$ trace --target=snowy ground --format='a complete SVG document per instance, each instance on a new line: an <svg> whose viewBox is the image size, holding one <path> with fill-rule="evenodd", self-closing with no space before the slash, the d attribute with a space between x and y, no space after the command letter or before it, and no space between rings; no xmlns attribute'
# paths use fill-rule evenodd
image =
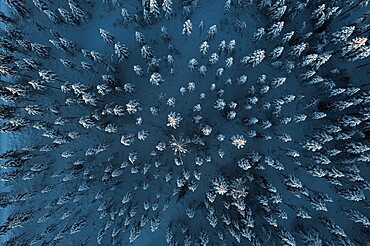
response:
<svg viewBox="0 0 370 246"><path fill-rule="evenodd" d="M212 180L221 175L230 183L238 178L245 178L248 195L244 200L246 207L251 209L254 220L254 233L263 245L281 245L280 230L285 229L293 235L297 245L304 245L302 237L297 231L305 226L307 233L318 232L323 245L347 245L329 233L320 220L321 215L328 217L343 228L353 245L365 245L370 239L369 229L349 220L342 212L350 207L370 216L367 202L349 202L335 192L335 186L322 178L312 177L307 171L312 163L313 153L303 149L300 144L314 133L322 131L323 126L335 122L338 112L328 112L328 117L322 120L313 120L312 115L318 108L305 108L312 98L317 95L327 102L329 92L317 86L304 85L298 76L306 70L297 65L290 73L273 67L268 55L280 42L281 37L271 40L264 38L258 42L250 41L257 28L271 26L272 21L257 8L257 3L246 7L232 7L229 13L224 14L224 1L211 1L201 0L189 17L193 25L193 34L186 40L181 33L185 21L180 4L175 2L172 20L160 18L145 26L134 21L124 25L120 9L125 8L133 15L141 11L141 3L130 1L118 6L108 5L97 0L90 4L77 1L89 15L86 22L73 26L67 24L55 25L30 2L26 2L33 20L18 20L17 26L25 39L52 47L52 58L43 59L28 51L15 52L18 57L31 57L42 62L41 68L58 74L58 79L47 83L50 87L43 91L30 89L32 101L23 101L16 106L39 105L45 110L42 116L29 116L23 110L20 114L36 122L41 121L52 123L60 117L69 120L65 125L52 124L56 136L47 137L44 130L27 127L20 133L1 134L1 151L16 149L32 144L43 146L73 131L80 132L81 136L48 152L35 150L36 157L22 170L27 172L34 163L46 162L48 168L29 180L19 180L13 184L14 193L37 192L30 200L10 206L10 211L35 209L32 220L8 235L25 234L19 239L29 244L38 233L43 236L38 245L44 241L47 246L62 228L68 228L80 218L84 218L86 223L81 232L70 235L68 231L61 240L60 245L78 245L86 240L86 245L97 245L97 233L104 230L102 245L129 245L130 230L145 218L149 220L142 228L141 234L131 245L165 245L167 226L170 225L179 244L184 245L185 234L191 235L195 243L201 231L208 234L210 245L221 245L216 232L223 231L226 245L252 245L244 236L239 244L230 233L230 228L242 227L241 216L232 204L229 210L222 201L232 201L218 194L212 205L218 219L216 229L210 225L207 216L212 209L205 207L206 192L212 189ZM366 83L367 66L355 71L355 66L365 64L370 59L349 63L336 55L319 69L318 75L325 77L333 76L337 87L347 87L349 83L360 87ZM152 72L147 71L147 64L141 56L141 47L135 40L135 31L141 32L159 60L159 71L165 80L160 86L151 85L149 81ZM64 82L85 84L99 99L96 106L79 103L65 105L66 98L79 98L72 93L63 93L58 89ZM188 143L188 152L183 158L183 166L174 164L175 157L169 145L172 135L178 139L181 134L185 137L201 136L204 145ZM102 83L102 75L113 75L121 84L132 83L135 87L135 94L115 92L103 96L98 94L96 86ZM309 21L310 12L319 4L310 3L307 12L303 11L292 21L287 21L282 33L295 31L298 41L310 30L312 23L305 29L300 29L303 21ZM101 115L105 105L120 105L126 108L126 104L133 99L139 99L143 109L135 115L125 112L124 116ZM129 59L118 63L113 45L106 45L99 33L99 27L110 32L115 38L115 42L125 44L130 52ZM77 44L79 50L69 53L57 49L48 41L57 39L49 32L50 28ZM246 172L239 167L237 162L251 151L258 151L263 160ZM239 60L258 49L265 49L266 59L256 67L244 66ZM263 109L264 102L272 103L286 95L296 95L294 102L282 105L282 112L277 118L272 109ZM270 84L275 77L287 77L285 84L264 94L260 93L263 85L256 82L263 75L267 75L266 84ZM328 211L318 211L311 206L311 199L318 192L326 193L333 200L325 204ZM365 12L365 8L344 19L330 24L328 34L352 22ZM284 179L292 174L308 189L295 193L287 188ZM84 128L79 122L80 117L98 113L103 118L95 123L101 127ZM217 25L217 34L209 43L209 51L204 55L200 54L199 47L206 39L207 31L213 25ZM83 56L81 49L99 51L104 57L104 63L96 63ZM222 39L228 42L233 39L237 42L235 51L227 55L217 50ZM181 114L182 120L177 130L167 126L168 115L171 111ZM263 179L272 184L282 198L282 203L274 204ZM86 150L102 143L109 143L108 149L96 155L85 155ZM247 144L239 150L229 140L236 134L245 136ZM233 57L234 63L219 79L215 76L217 69L224 66L227 57ZM293 117L298 114L308 115L304 122L281 124L283 117ZM46 5L54 12L59 8L69 9L67 1L54 0ZM237 102L236 119L230 120L225 117L230 102ZM264 163L265 156L277 160L284 166L284 170L278 170ZM293 206L304 206L311 219L298 218ZM121 135L135 134L135 140L129 147L120 143ZM363 178L369 181L368 163L361 162L358 167ZM104 123L115 123L119 128L115 134L104 131ZM224 111L214 109L215 101L222 97L227 104ZM152 234L150 224L155 216L161 219L159 228ZM67 59L76 64L76 69L67 69L58 59ZM282 133L288 133L294 140L285 144L277 138ZM188 71L188 61L194 57L199 63L195 71ZM136 150L138 159L126 167L121 166ZM317 34L311 39L307 38L310 48L305 55L315 50ZM213 52L220 55L218 64L210 65L208 59ZM300 60L288 54L292 45L286 44L283 59ZM181 94L180 87L187 88L190 81L195 83L194 91ZM212 126L212 133L205 137L199 128L205 125ZM148 138L143 142L136 137L141 129L149 132ZM121 202L126 192L131 192L133 197L126 207ZM134 65L140 65L144 70L144 77L137 76L133 70ZM174 192L178 181L188 174L186 185ZM128 210L119 215L123 208L129 210L136 207L138 211L129 222ZM30 78L23 76L14 76L17 83L26 85ZM234 29L237 19L248 24L238 32ZM167 27L170 40L162 40L161 26ZM62 204L57 204L58 199L70 191L71 198ZM222 215L231 215L233 223L229 227L223 222ZM168 145L165 151L158 151L155 146L162 140ZM194 218L189 218L185 209L190 205L195 208ZM81 60L92 64L92 71L84 70L80 64ZM244 108L254 95L258 100L248 111ZM299 159L286 155L288 148L300 153ZM195 157L206 159L207 155L212 161L195 165ZM45 194L40 192L46 185L55 185L54 190ZM200 76L197 70L202 64L207 67L206 76ZM245 84L239 85L235 82L242 75L249 77ZM258 117L258 124L246 124L245 118ZM67 158L60 157L66 150L74 150L76 154ZM38 71L20 71L39 80ZM177 100L174 108L165 104L170 96ZM277 226L271 226L266 222L269 215L276 219ZM91 187L86 191L77 191L85 181ZM189 182L195 182L198 186L194 192L188 190ZM42 231L50 225L56 226L55 230L48 234ZM203 117L200 124L194 123L193 117L199 114ZM173 67L165 61L169 53L174 59ZM272 127L264 129L261 122L271 120ZM49 212L51 219L38 223L39 219ZM278 218L278 209L286 213L288 219ZM72 164L77 160L85 161L80 169ZM261 205L265 196L271 212ZM142 203L159 204L145 210ZM123 170L120 176L112 177L113 170ZM201 172L200 182L193 176L194 171ZM339 68L340 74L336 78L330 71ZM225 141L216 140L219 133L225 134ZM188 225L187 233L181 233L182 224ZM159 110L158 115L152 115L151 106ZM258 137L247 137L253 130L258 133ZM113 237L112 232L121 226L120 233ZM198 112L192 108L198 103L202 109ZM60 219L67 211L72 213L68 218ZM165 183L165 177L171 173L173 178ZM345 143L337 140L330 148ZM344 187L353 184L343 178ZM233 80L230 86L225 83L229 77ZM204 30L197 28L203 20ZM136 124L138 117L142 119L142 125ZM223 159L217 152L221 149L224 153ZM368 190L364 190L365 198L370 195ZM332 43L326 48L336 50ZM2 223L8 215L2 213ZM338 170L346 169L338 163ZM50 112L53 106L59 112ZM96 193L104 194L98 200ZM262 140L267 135L273 139ZM98 209L105 202L107 207ZM355 137L366 143L359 135ZM176 73L171 75L171 66ZM149 182L149 188L142 187ZM206 94L201 100L200 93ZM163 210L167 202L170 206ZM108 65L116 70L107 69ZM303 195L305 190L310 196Z"/></svg>

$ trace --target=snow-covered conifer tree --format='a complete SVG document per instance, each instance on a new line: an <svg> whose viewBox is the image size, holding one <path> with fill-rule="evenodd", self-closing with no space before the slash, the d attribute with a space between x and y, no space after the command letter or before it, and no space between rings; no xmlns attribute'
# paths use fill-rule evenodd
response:
<svg viewBox="0 0 370 246"><path fill-rule="evenodd" d="M129 52L128 48L126 46L119 43L117 43L114 45L115 51L115 53L118 57L120 62L121 61L128 59L130 53Z"/></svg>
<svg viewBox="0 0 370 246"><path fill-rule="evenodd" d="M173 9L172 8L172 4L173 6L172 0L163 0L162 7L163 10L165 14L165 16L167 19L171 19Z"/></svg>
<svg viewBox="0 0 370 246"><path fill-rule="evenodd" d="M73 1L69 1L68 4L72 12L72 13L76 19L82 19L80 20L86 21L86 14L84 10L82 9L81 8L77 3Z"/></svg>
<svg viewBox="0 0 370 246"><path fill-rule="evenodd" d="M285 6L280 6L275 8L275 6L272 7L269 14L270 14L271 18L274 20L280 20L282 16L283 16L287 9L287 6L283 5Z"/></svg>
<svg viewBox="0 0 370 246"><path fill-rule="evenodd" d="M61 17L54 12L48 9L47 9L43 11L48 17L52 22L59 25L60 24L65 23Z"/></svg>
<svg viewBox="0 0 370 246"><path fill-rule="evenodd" d="M193 26L189 18L188 21L187 19L183 25L183 28L182 33L185 37L185 39L189 38L192 33Z"/></svg>
<svg viewBox="0 0 370 246"><path fill-rule="evenodd" d="M301 43L299 44L298 44L292 47L292 51L289 53L292 55L299 57L306 48L307 50L308 44L306 43Z"/></svg>
<svg viewBox="0 0 370 246"><path fill-rule="evenodd" d="M364 37L359 37L355 38L350 41L346 42L345 46L342 49L342 55L344 56L348 56L356 52L360 48L365 45L368 39Z"/></svg>
<svg viewBox="0 0 370 246"><path fill-rule="evenodd" d="M126 109L129 114L135 114L142 109L140 104L138 100L130 100L126 105Z"/></svg>
<svg viewBox="0 0 370 246"><path fill-rule="evenodd" d="M126 8L122 8L121 13L122 18L123 16L123 21L125 25L126 25L132 21L132 16L131 16Z"/></svg>
<svg viewBox="0 0 370 246"><path fill-rule="evenodd" d="M188 63L188 67L190 71L194 71L195 68L198 64L197 60L195 58L191 58L193 59L190 59Z"/></svg>
<svg viewBox="0 0 370 246"><path fill-rule="evenodd" d="M100 34L103 39L107 44L112 45L115 43L115 39L114 36L107 31L101 28L99 28L99 30Z"/></svg>
<svg viewBox="0 0 370 246"><path fill-rule="evenodd" d="M167 126L171 127L175 129L179 127L181 120L183 119L179 113L171 112L170 113L168 116L168 122Z"/></svg>
<svg viewBox="0 0 370 246"><path fill-rule="evenodd" d="M142 56L146 62L147 61L148 61L152 59L153 57L154 59L154 53L149 45L144 45L143 47L142 45L141 52Z"/></svg>
<svg viewBox="0 0 370 246"><path fill-rule="evenodd" d="M260 28L258 28L256 32L253 34L252 41L255 42L260 41L261 39L266 33L265 29L262 27Z"/></svg>
<svg viewBox="0 0 370 246"><path fill-rule="evenodd" d="M149 0L150 8L150 13L153 17L154 15L154 18L158 18L160 15L159 7L157 1L158 0Z"/></svg>
<svg viewBox="0 0 370 246"><path fill-rule="evenodd" d="M13 10L22 17L26 17L26 16L29 12L29 10L27 8L24 0L18 0L20 1L12 0L6 0L5 2L8 7Z"/></svg>
<svg viewBox="0 0 370 246"><path fill-rule="evenodd" d="M35 43L30 43L32 51L36 53L37 55L41 57L46 58L51 56L51 51L50 47L40 44L36 43Z"/></svg>
<svg viewBox="0 0 370 246"><path fill-rule="evenodd" d="M209 58L209 63L213 65L214 64L216 64L219 60L219 55L216 53L212 53L210 57Z"/></svg>
<svg viewBox="0 0 370 246"><path fill-rule="evenodd" d="M143 70L140 65L134 65L134 68L133 69L137 75L141 77L145 75L144 74Z"/></svg>
<svg viewBox="0 0 370 246"><path fill-rule="evenodd" d="M282 54L284 50L284 47L282 46L280 46L275 48L271 51L270 55L272 59L276 59L280 57Z"/></svg>
<svg viewBox="0 0 370 246"><path fill-rule="evenodd" d="M235 39L231 39L233 40L230 40L228 45L227 46L227 52L229 53L233 53L235 49L236 42Z"/></svg>
<svg viewBox="0 0 370 246"><path fill-rule="evenodd" d="M247 65L252 65L252 67L254 67L258 65L258 64L262 62L262 61L265 57L265 51L261 49L257 49L259 50L256 50L251 54L244 57L243 58L241 61L242 64Z"/></svg>
<svg viewBox="0 0 370 246"><path fill-rule="evenodd" d="M281 32L284 26L284 22L282 21L280 22L278 22L274 24L269 28L267 32L267 36L272 39L273 39L280 35Z"/></svg>
<svg viewBox="0 0 370 246"><path fill-rule="evenodd" d="M361 213L360 211L351 209L347 211L346 210L346 214L349 218L350 219L356 223L361 223L365 226L369 226L370 225L370 221L368 217Z"/></svg>
<svg viewBox="0 0 370 246"><path fill-rule="evenodd" d="M212 25L207 32L207 40L210 40L214 39L214 38L217 33L217 27L216 25Z"/></svg>
<svg viewBox="0 0 370 246"><path fill-rule="evenodd" d="M231 7L231 0L226 0L224 7L224 12L227 13L230 11Z"/></svg>
<svg viewBox="0 0 370 246"><path fill-rule="evenodd" d="M70 24L71 25L78 25L79 23L79 19L78 19L71 13L66 10L67 9L62 8L58 8L58 10L61 16L64 18L65 22Z"/></svg>
<svg viewBox="0 0 370 246"><path fill-rule="evenodd" d="M200 75L201 76L205 76L207 72L207 70L206 66L203 65L199 67L198 71Z"/></svg>
<svg viewBox="0 0 370 246"><path fill-rule="evenodd" d="M286 78L284 77L280 77L278 78L274 78L271 83L271 86L275 88L276 88L284 84L286 80Z"/></svg>
<svg viewBox="0 0 370 246"><path fill-rule="evenodd" d="M135 38L137 42L138 42L140 46L144 46L146 43L144 35L140 32L136 31L135 34Z"/></svg>
<svg viewBox="0 0 370 246"><path fill-rule="evenodd" d="M245 139L243 135L235 135L233 136L232 136L231 140L233 145L237 147L239 149L244 148L245 145L247 141Z"/></svg>
<svg viewBox="0 0 370 246"><path fill-rule="evenodd" d="M228 57L225 61L225 66L226 68L230 68L233 64L233 57Z"/></svg>
<svg viewBox="0 0 370 246"><path fill-rule="evenodd" d="M355 29L355 26L344 26L346 27L342 27L341 30L337 31L333 33L332 34L333 37L332 40L335 44L347 41L347 39L351 36Z"/></svg>
<svg viewBox="0 0 370 246"><path fill-rule="evenodd" d="M282 41L282 45L283 44L290 41L293 36L295 32L294 31L290 31L292 32L289 32L283 35Z"/></svg>
<svg viewBox="0 0 370 246"><path fill-rule="evenodd" d="M208 52L209 46L207 41L205 41L200 45L199 49L201 54L204 55Z"/></svg>
<svg viewBox="0 0 370 246"><path fill-rule="evenodd" d="M155 73L157 72L153 73L150 77L150 83L156 86L158 86L164 82L164 79L160 73Z"/></svg>

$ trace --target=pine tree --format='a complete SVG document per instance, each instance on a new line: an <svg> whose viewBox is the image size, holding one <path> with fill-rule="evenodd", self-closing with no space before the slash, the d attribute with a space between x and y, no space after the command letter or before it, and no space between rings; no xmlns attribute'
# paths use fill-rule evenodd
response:
<svg viewBox="0 0 370 246"><path fill-rule="evenodd" d="M168 116L168 122L167 126L169 126L173 128L174 129L178 128L180 124L180 123L182 120L183 119L179 113L171 112L170 113Z"/></svg>
<svg viewBox="0 0 370 246"><path fill-rule="evenodd" d="M354 54L353 53L349 59L350 61L354 61L362 59L364 59L370 56L370 45L366 45L368 46L364 46L360 47ZM362 65L360 66L365 66L363 65Z"/></svg>
<svg viewBox="0 0 370 246"><path fill-rule="evenodd" d="M140 236L141 232L141 228L139 223L138 223L132 227L130 231L130 235L129 240L131 244L134 241Z"/></svg>
<svg viewBox="0 0 370 246"><path fill-rule="evenodd" d="M17 14L23 18L29 13L29 10L27 8L24 0L5 0L6 5L11 9L15 11Z"/></svg>
<svg viewBox="0 0 370 246"><path fill-rule="evenodd" d="M168 20L171 19L172 15L172 4L173 6L172 0L163 0L162 7L163 10L165 14L165 16Z"/></svg>
<svg viewBox="0 0 370 246"><path fill-rule="evenodd" d="M318 56L314 63L315 69L317 70L324 64L332 57L332 52L330 51L328 51L323 53Z"/></svg>
<svg viewBox="0 0 370 246"><path fill-rule="evenodd" d="M150 46L149 45L145 45L141 48L141 52L143 59L144 57L144 60L148 62L149 61L153 58L154 58L154 54Z"/></svg>
<svg viewBox="0 0 370 246"><path fill-rule="evenodd" d="M207 72L207 70L206 66L203 65L199 67L198 71L200 75L201 76L205 76Z"/></svg>
<svg viewBox="0 0 370 246"><path fill-rule="evenodd" d="M47 58L51 56L51 48L47 46L36 43L31 43L31 47L32 51L36 53L39 56L45 58Z"/></svg>
<svg viewBox="0 0 370 246"><path fill-rule="evenodd" d="M129 24L132 20L132 16L131 16L126 8L122 8L121 13L122 18L123 16L123 21L125 25Z"/></svg>
<svg viewBox="0 0 370 246"><path fill-rule="evenodd" d="M227 52L229 53L233 53L235 49L236 42L235 39L231 39L233 40L230 40L228 45L227 46Z"/></svg>
<svg viewBox="0 0 370 246"><path fill-rule="evenodd" d="M256 32L253 34L252 41L255 42L260 41L261 39L266 33L265 29L262 27L260 28L258 28Z"/></svg>
<svg viewBox="0 0 370 246"><path fill-rule="evenodd" d="M363 37L363 38L358 37L356 38L355 38L350 41L346 42L345 46L342 49L342 55L345 56L349 56L354 53L361 47L365 45L368 39Z"/></svg>
<svg viewBox="0 0 370 246"><path fill-rule="evenodd" d="M214 39L214 38L217 33L217 27L216 25L212 25L207 32L207 40L210 40Z"/></svg>
<svg viewBox="0 0 370 246"><path fill-rule="evenodd" d="M243 58L241 61L242 64L247 65L252 65L252 67L254 67L258 65L258 64L262 62L262 61L265 57L265 51L260 49L258 50L256 50L251 54L244 57Z"/></svg>
<svg viewBox="0 0 370 246"><path fill-rule="evenodd" d="M209 63L213 65L214 64L216 64L219 60L219 55L216 53L212 53L210 57L209 58Z"/></svg>
<svg viewBox="0 0 370 246"><path fill-rule="evenodd" d="M355 29L355 26L344 26L346 27L342 27L341 30L336 32L332 33L333 38L332 40L335 44L347 41L347 39L351 36Z"/></svg>
<svg viewBox="0 0 370 246"><path fill-rule="evenodd" d="M41 0L33 0L33 4L41 11L43 11L47 9L48 9L48 7L46 3Z"/></svg>
<svg viewBox="0 0 370 246"><path fill-rule="evenodd" d="M68 3L69 6L72 12L72 13L76 19L81 19L85 21L86 21L86 15L85 11L82 10L77 4L77 3L70 0Z"/></svg>
<svg viewBox="0 0 370 246"><path fill-rule="evenodd" d="M279 237L282 242L284 245L295 246L296 244L294 237L292 236L290 232L284 229L281 229L279 232Z"/></svg>
<svg viewBox="0 0 370 246"><path fill-rule="evenodd" d="M189 18L188 21L187 19L183 25L183 29L182 33L185 37L185 39L188 39L192 33L193 26Z"/></svg>
<svg viewBox="0 0 370 246"><path fill-rule="evenodd" d="M160 15L159 7L157 1L155 0L150 0L149 5L150 3L150 13L153 17L154 15L154 18L158 18Z"/></svg>
<svg viewBox="0 0 370 246"><path fill-rule="evenodd" d="M226 68L230 68L233 64L233 57L228 57L225 61L225 66Z"/></svg>
<svg viewBox="0 0 370 246"><path fill-rule="evenodd" d="M209 46L207 41L205 41L200 45L199 49L201 54L204 55L208 52Z"/></svg>
<svg viewBox="0 0 370 246"><path fill-rule="evenodd" d="M66 10L67 9L62 8L58 8L58 10L61 16L64 18L65 22L73 26L73 25L77 25L79 24L79 20L71 13Z"/></svg>
<svg viewBox="0 0 370 246"><path fill-rule="evenodd" d="M5 24L10 24L14 22L14 19L4 14L4 12L0 11L0 21L4 23Z"/></svg>
<svg viewBox="0 0 370 246"><path fill-rule="evenodd" d="M294 31L291 31L291 32L284 34L282 40L282 44L283 44L290 41L294 34Z"/></svg>
<svg viewBox="0 0 370 246"><path fill-rule="evenodd" d="M144 46L146 43L144 35L140 32L136 31L135 34L135 38L137 42L138 42L140 46Z"/></svg>
<svg viewBox="0 0 370 246"><path fill-rule="evenodd" d="M103 55L96 51L92 51L90 52L92 59L96 62L101 63L105 62L104 61Z"/></svg>
<svg viewBox="0 0 370 246"><path fill-rule="evenodd" d="M291 50L290 54L298 57L302 54L303 51L307 49L308 45L307 43L302 43L295 45L292 47L292 52Z"/></svg>
<svg viewBox="0 0 370 246"><path fill-rule="evenodd" d="M62 19L61 18L60 16L56 14L52 11L47 9L47 10L42 11L47 15L50 20L56 24L60 25L61 24L65 23L66 22Z"/></svg>
<svg viewBox="0 0 370 246"><path fill-rule="evenodd" d="M191 58L193 59L190 59L188 63L188 67L190 71L194 71L195 67L198 66L198 62L195 58Z"/></svg>
<svg viewBox="0 0 370 246"><path fill-rule="evenodd" d="M107 31L101 28L99 28L99 31L101 36L105 42L109 45L113 45L115 43L115 39L113 35L112 35Z"/></svg>
<svg viewBox="0 0 370 246"><path fill-rule="evenodd" d="M231 7L231 0L226 0L224 7L224 12L227 13L230 11Z"/></svg>
<svg viewBox="0 0 370 246"><path fill-rule="evenodd" d="M268 29L267 36L272 39L273 39L280 35L281 32L284 26L284 22L282 21L280 22L278 22L274 24Z"/></svg>
<svg viewBox="0 0 370 246"><path fill-rule="evenodd" d="M275 20L280 20L282 16L283 16L287 9L287 6L280 6L275 8L274 5L271 9L270 7L270 13L269 13L272 19Z"/></svg>
<svg viewBox="0 0 370 246"><path fill-rule="evenodd" d="M115 51L115 55L116 53L119 59L119 61L122 61L128 59L129 55L130 54L128 48L124 45L119 44L121 43L117 43L114 45Z"/></svg>
<svg viewBox="0 0 370 246"><path fill-rule="evenodd" d="M286 82L286 78L284 77L277 77L279 78L274 78L271 83L271 86L275 88L276 88L282 85Z"/></svg>
<svg viewBox="0 0 370 246"><path fill-rule="evenodd" d="M150 83L156 86L158 86L164 82L164 80L161 74L160 74L156 72L154 73L150 76Z"/></svg>
<svg viewBox="0 0 370 246"><path fill-rule="evenodd" d="M284 50L284 47L283 46L279 46L279 47L274 48L271 52L270 54L271 58L275 60L275 59L279 58L282 54Z"/></svg>
<svg viewBox="0 0 370 246"><path fill-rule="evenodd" d="M370 221L368 217L367 217L363 214L360 212L356 210L351 209L347 211L346 210L346 214L350 220L354 221L356 223L361 223L365 226L369 226L370 225Z"/></svg>
<svg viewBox="0 0 370 246"><path fill-rule="evenodd" d="M143 70L140 65L134 65L134 70L137 75L141 77L145 75L144 74Z"/></svg>

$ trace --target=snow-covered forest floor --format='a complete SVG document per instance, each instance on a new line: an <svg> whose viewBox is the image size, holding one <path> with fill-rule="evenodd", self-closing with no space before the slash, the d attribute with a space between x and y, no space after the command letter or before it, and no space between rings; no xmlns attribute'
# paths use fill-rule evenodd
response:
<svg viewBox="0 0 370 246"><path fill-rule="evenodd" d="M192 0L177 1L163 0L125 1L111 0L4 0L8 8L0 17L3 24L0 36L0 96L3 102L0 108L1 130L0 178L2 182L0 240L5 245L306 245L370 245L369 181L369 76L369 1L348 1Z"/></svg>

